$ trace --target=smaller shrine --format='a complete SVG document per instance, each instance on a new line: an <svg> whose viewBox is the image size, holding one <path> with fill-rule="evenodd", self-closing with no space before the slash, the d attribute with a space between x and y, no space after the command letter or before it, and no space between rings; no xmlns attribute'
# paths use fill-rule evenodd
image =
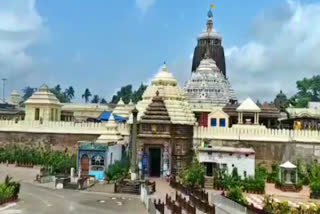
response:
<svg viewBox="0 0 320 214"><path fill-rule="evenodd" d="M32 121L60 121L61 119L61 109L62 105L55 95L52 93L47 85L42 85L37 92L34 93L25 103L26 107L25 112L25 120Z"/></svg>
<svg viewBox="0 0 320 214"><path fill-rule="evenodd" d="M280 165L279 176L279 178L280 184L276 184L276 187L281 189L283 191L298 191L299 189L298 190L296 186L298 183L298 175L297 166L296 166L289 161L286 161L286 162Z"/></svg>
<svg viewBox="0 0 320 214"><path fill-rule="evenodd" d="M258 103L254 103L251 98L248 98L240 104L229 104L224 107L222 111L229 115L229 127L233 127L264 128L278 128L278 120L280 117L280 111L274 105L266 103L262 105Z"/></svg>

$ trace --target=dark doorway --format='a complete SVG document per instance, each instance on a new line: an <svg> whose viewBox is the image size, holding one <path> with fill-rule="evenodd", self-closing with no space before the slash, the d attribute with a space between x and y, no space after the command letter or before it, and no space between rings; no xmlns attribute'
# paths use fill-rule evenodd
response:
<svg viewBox="0 0 320 214"><path fill-rule="evenodd" d="M206 172L206 176L213 176L213 163L205 163Z"/></svg>
<svg viewBox="0 0 320 214"><path fill-rule="evenodd" d="M153 177L160 177L161 161L161 149L159 148L149 148L150 166L150 176Z"/></svg>

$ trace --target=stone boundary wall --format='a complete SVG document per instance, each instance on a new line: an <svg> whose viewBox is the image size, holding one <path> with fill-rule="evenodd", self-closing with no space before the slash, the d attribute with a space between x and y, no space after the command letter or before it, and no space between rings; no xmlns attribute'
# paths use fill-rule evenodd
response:
<svg viewBox="0 0 320 214"><path fill-rule="evenodd" d="M34 133L45 133L68 134L85 134L100 135L109 129L107 123L97 123L89 122L77 123L73 122L51 121L43 121L42 123L39 121L24 121L4 120L0 120L0 132L11 132ZM126 136L130 134L130 126L126 124L118 124L118 131L122 134L120 135Z"/></svg>
<svg viewBox="0 0 320 214"><path fill-rule="evenodd" d="M3 147L11 145L23 146L37 148L42 148L51 149L55 151L63 151L68 150L68 152L76 154L78 147L79 141L93 141L97 139L100 135L88 134L77 134L43 133L38 133L16 132L0 132L0 147Z"/></svg>
<svg viewBox="0 0 320 214"><path fill-rule="evenodd" d="M251 141L274 142L293 142L314 143L320 143L320 131L303 130L269 129L262 129L240 128L222 128L204 127L194 126L194 139L200 140L204 139L215 140L243 141Z"/></svg>

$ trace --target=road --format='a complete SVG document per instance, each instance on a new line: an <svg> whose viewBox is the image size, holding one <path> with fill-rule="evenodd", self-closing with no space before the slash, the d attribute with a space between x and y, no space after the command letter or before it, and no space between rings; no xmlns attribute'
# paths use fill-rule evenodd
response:
<svg viewBox="0 0 320 214"><path fill-rule="evenodd" d="M143 205L137 197L129 197L115 196L77 191L73 190L54 190L36 186L32 184L22 183L20 194L20 199L16 206L0 211L0 214L74 214L72 213L81 214L86 214L90 213L99 214L114 214L118 213L125 214L146 214L147 212Z"/></svg>

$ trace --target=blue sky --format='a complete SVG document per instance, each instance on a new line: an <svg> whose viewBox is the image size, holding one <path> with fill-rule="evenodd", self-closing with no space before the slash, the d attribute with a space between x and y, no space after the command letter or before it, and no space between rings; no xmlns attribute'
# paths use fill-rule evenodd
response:
<svg viewBox="0 0 320 214"><path fill-rule="evenodd" d="M207 11L212 0L187 0L183 1L155 0L67 0L0 0L0 45L5 47L0 53L0 77L8 77L7 90L20 89L27 85L38 87L43 83L53 86L60 83L63 88L72 85L76 90L77 102L81 101L80 97L87 86L94 94L110 99L113 93L123 85L132 84L136 87L142 82L148 82L157 72L163 61L167 62L169 70L176 76L182 86L190 75L191 55L195 46L197 35L205 28ZM320 50L320 39L316 39L320 30L305 26L320 20L318 1L313 0L297 1L261 0L257 1L249 0L238 1L230 0L215 0L214 21L215 28L223 37L223 44L227 55L227 73L240 99L250 96L263 101L269 100L282 88L290 94L294 93L295 81L301 77L314 75L320 68L319 63L313 63L302 71L297 64L305 63L304 57L310 57L310 53ZM294 48L295 54L290 60L280 58L293 53L290 48ZM298 49L291 45L297 42L308 43ZM297 29L288 31L296 18L297 20ZM295 40L287 38L292 33ZM280 43L280 50L275 52L275 48L279 48Z"/></svg>

